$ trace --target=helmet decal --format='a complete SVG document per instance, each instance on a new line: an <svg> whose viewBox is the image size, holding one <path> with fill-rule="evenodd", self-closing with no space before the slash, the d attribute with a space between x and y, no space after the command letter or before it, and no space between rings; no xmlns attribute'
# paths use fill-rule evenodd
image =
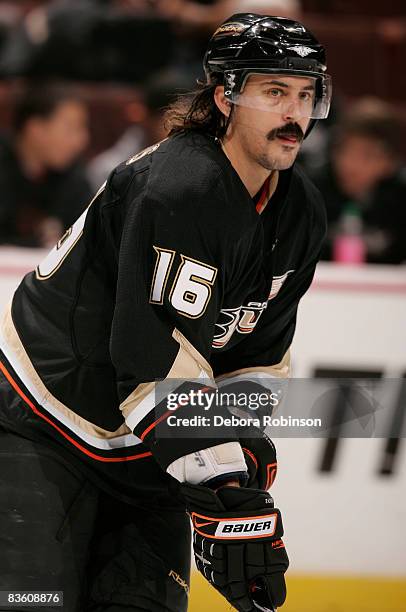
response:
<svg viewBox="0 0 406 612"><path fill-rule="evenodd" d="M224 84L226 96L231 103L280 114L283 110L282 104L277 105L265 92L259 92L250 87L249 92L244 90L249 76L257 74L280 74L314 79L314 97L301 97L298 111L302 117L311 119L306 135L318 119L325 119L328 115L332 92L332 79L327 73L325 48L307 27L297 21L281 17L262 15L251 13L238 13L231 16L223 22L209 41L203 62L203 66L207 84Z"/></svg>
<svg viewBox="0 0 406 612"><path fill-rule="evenodd" d="M225 78L226 82L227 90L224 95L230 95L236 84L235 81L236 77L235 73L231 72L228 72Z"/></svg>
<svg viewBox="0 0 406 612"><path fill-rule="evenodd" d="M214 33L213 37L221 34L222 36L228 35L232 35L239 34L244 31L250 26L246 24L242 24L238 22L229 22L220 26Z"/></svg>
<svg viewBox="0 0 406 612"><path fill-rule="evenodd" d="M296 51L295 52L302 57L305 57L311 53L316 53L315 49L308 47L300 45L296 46L290 47L287 47L288 50Z"/></svg>

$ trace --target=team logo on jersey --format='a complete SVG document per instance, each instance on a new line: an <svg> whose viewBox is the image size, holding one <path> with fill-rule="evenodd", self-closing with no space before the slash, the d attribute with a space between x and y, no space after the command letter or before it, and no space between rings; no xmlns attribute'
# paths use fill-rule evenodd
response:
<svg viewBox="0 0 406 612"><path fill-rule="evenodd" d="M272 285L270 294L269 295L268 300L271 300L275 298L279 292L287 278L289 274L293 273L295 271L293 270L288 270L287 272L282 275L273 277Z"/></svg>
<svg viewBox="0 0 406 612"><path fill-rule="evenodd" d="M271 290L266 302L249 302L247 306L243 305L235 308L227 308L220 311L219 321L215 324L217 332L214 336L212 344L212 348L222 348L228 343L234 332L241 334L248 334L253 331L259 319L263 312L267 307L269 301L275 299L289 275L296 271L292 269L281 275L273 277Z"/></svg>
<svg viewBox="0 0 406 612"><path fill-rule="evenodd" d="M291 47L288 47L288 49L294 51L299 55L302 57L305 57L311 53L317 52L316 51L316 50L305 46L299 45Z"/></svg>
<svg viewBox="0 0 406 612"><path fill-rule="evenodd" d="M151 146L146 148L129 159L127 160L126 165L129 165L137 161L143 157L149 154L151 154L158 149L161 144L165 139Z"/></svg>
<svg viewBox="0 0 406 612"><path fill-rule="evenodd" d="M222 322L217 322L215 327L220 329L219 333L215 334L213 340L212 344L213 348L220 348L226 345L234 332L239 320L241 309L241 307L233 309L222 309L220 312L220 321L222 318Z"/></svg>
<svg viewBox="0 0 406 612"><path fill-rule="evenodd" d="M267 302L249 302L246 307L245 305L232 309L222 309L220 312L220 322L216 323L216 328L221 331L214 335L212 346L215 348L220 348L226 345L235 331L241 334L247 334L252 332L256 325L262 313L267 308Z"/></svg>

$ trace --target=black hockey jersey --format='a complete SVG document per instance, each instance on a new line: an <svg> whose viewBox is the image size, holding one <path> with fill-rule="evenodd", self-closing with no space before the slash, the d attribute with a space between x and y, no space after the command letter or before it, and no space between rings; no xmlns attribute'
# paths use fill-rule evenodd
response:
<svg viewBox="0 0 406 612"><path fill-rule="evenodd" d="M318 192L297 167L274 174L263 189L257 207L217 141L203 133L191 132L173 136L136 155L115 169L82 215L35 270L24 278L3 318L0 342L3 399L0 406L0 423L11 429L59 447L109 488L131 499L138 486L156 491L166 483L165 467L180 456L210 445L205 441L183 440L182 444L158 443L155 437L155 381L170 378L190 379L238 376L242 373L288 376L288 350L293 337L299 301L311 283L325 231L324 207Z"/></svg>

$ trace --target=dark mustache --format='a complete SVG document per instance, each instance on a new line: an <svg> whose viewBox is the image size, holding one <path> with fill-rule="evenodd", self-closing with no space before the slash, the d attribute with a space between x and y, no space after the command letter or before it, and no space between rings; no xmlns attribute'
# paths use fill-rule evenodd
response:
<svg viewBox="0 0 406 612"><path fill-rule="evenodd" d="M304 135L303 131L300 126L296 123L291 123L279 128L276 128L269 132L267 136L267 140L272 140L280 136L295 137L300 142L304 139Z"/></svg>

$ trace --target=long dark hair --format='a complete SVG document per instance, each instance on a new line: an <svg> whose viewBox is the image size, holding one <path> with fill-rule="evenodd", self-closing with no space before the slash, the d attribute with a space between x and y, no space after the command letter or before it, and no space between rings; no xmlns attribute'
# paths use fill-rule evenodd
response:
<svg viewBox="0 0 406 612"><path fill-rule="evenodd" d="M165 127L170 135L191 130L202 130L215 137L220 138L226 133L229 121L229 117L227 117L220 111L215 102L214 97L215 89L218 83L212 83L210 84L200 84L198 89L179 96L167 107L164 117Z"/></svg>

